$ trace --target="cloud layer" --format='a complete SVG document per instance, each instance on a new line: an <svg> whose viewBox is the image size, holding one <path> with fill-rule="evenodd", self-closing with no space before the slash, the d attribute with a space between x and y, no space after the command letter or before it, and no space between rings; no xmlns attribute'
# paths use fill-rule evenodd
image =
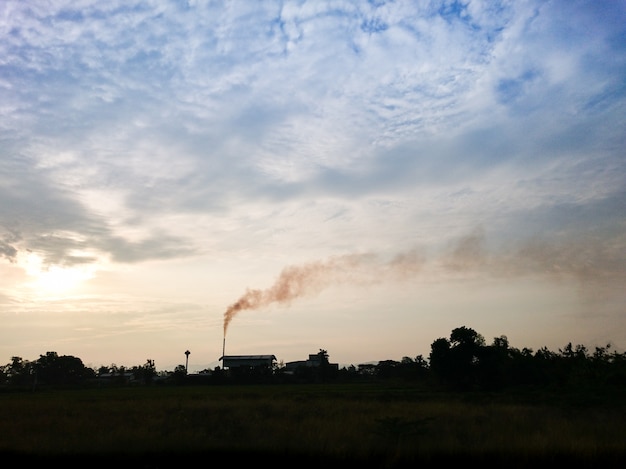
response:
<svg viewBox="0 0 626 469"><path fill-rule="evenodd" d="M626 211L625 106L626 87L626 8L622 2L601 1L321 2L197 2L61 1L37 3L6 0L0 7L0 264L16 278L33 254L47 267L88 267L101 274L158 263L190 263L190 271L219 269L230 279L243 263L255 264L266 286L283 267L366 253L388 259L419 249L421 259L444 267L443 254L451 248L445 272L493 270L538 275L572 272L579 278L624 278ZM6 298L16 297L12 284L0 292Z"/></svg>

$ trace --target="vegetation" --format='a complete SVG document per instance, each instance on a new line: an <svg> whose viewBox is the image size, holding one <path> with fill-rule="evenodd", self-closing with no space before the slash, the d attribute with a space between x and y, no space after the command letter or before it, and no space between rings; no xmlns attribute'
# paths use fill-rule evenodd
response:
<svg viewBox="0 0 626 469"><path fill-rule="evenodd" d="M414 358L404 357L399 361L387 360L339 369L331 365L327 350L320 349L318 367L302 366L294 371L278 365L268 368L221 370L219 366L212 370L206 370L199 375L187 375L187 365L180 365L172 372L157 372L153 360L148 359L145 364L132 367L102 366L96 370L85 367L79 358L71 356L60 356L55 352L48 352L35 361L28 361L14 356L9 364L0 367L0 384L9 389L34 389L44 386L64 386L69 387L111 384L190 384L197 383L212 384L273 383L366 382L374 380L390 380L419 383L432 388L460 391L479 390L487 391L510 390L528 387L571 389L623 389L626 384L626 354L611 350L610 344L590 352L585 346L568 344L556 353L544 347L535 352L527 348L519 349L511 347L506 336L496 337L489 346L482 335L470 328L464 326L452 330L449 338L438 338L432 344L428 360L421 355Z"/></svg>
<svg viewBox="0 0 626 469"><path fill-rule="evenodd" d="M300 468L308 461L356 462L363 467L396 467L412 462L426 463L452 459L498 461L512 467L530 465L542 460L567 462L570 467L594 466L600 462L616 467L626 453L625 406L621 403L580 402L570 398L547 402L534 392L521 401L506 394L429 392L419 386L372 383L254 385L109 387L96 389L49 390L33 393L3 393L0 397L0 450L27 462L30 455L49 462L51 457L74 457L112 461L150 461L150 467L158 467L164 456L204 455L216 461L216 455L228 454L232 460L250 454L279 463L290 461Z"/></svg>
<svg viewBox="0 0 626 469"><path fill-rule="evenodd" d="M325 350L320 350L320 366L286 373L284 366L268 370L216 370L199 375L187 375L184 365L162 377L155 371L153 361L128 369L105 367L91 371L79 359L50 352L31 363L16 357L2 369L3 389L0 398L0 451L23 458L80 457L108 456L107 465L119 465L121 458L136 458L155 467L165 464L163 456L203 455L211 459L227 454L231 461L249 456L301 467L329 461L355 463L364 467L394 467L417 462L423 465L456 459L506 463L508 467L526 467L539 461L564 462L575 467L619 464L626 455L626 357L605 347L590 353L585 347L568 345L557 352L512 349L505 337L496 338L490 345L473 329L462 327L453 330L450 337L434 340L428 360L419 357L339 369L333 367Z"/></svg>

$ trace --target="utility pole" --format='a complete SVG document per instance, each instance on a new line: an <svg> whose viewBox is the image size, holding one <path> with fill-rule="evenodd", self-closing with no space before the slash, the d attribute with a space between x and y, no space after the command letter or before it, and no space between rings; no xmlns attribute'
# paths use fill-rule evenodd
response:
<svg viewBox="0 0 626 469"><path fill-rule="evenodd" d="M188 350L185 351L186 359L186 366L185 364L186 375L188 372L188 358L190 354L190 351Z"/></svg>

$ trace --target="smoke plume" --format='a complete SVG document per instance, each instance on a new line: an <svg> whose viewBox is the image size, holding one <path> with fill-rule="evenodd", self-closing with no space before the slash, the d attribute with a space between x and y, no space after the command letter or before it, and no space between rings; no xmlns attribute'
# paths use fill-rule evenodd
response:
<svg viewBox="0 0 626 469"><path fill-rule="evenodd" d="M240 311L258 309L275 303L286 304L297 298L318 293L333 284L348 282L355 284L364 284L378 281L382 277L404 278L413 274L419 270L422 259L415 250L395 256L391 261L381 263L375 256L366 254L359 254L334 257L326 261L318 261L296 266L289 266L283 269L275 283L270 287L264 290L256 289L249 289L235 302L228 307L224 314L224 337L232 320Z"/></svg>
<svg viewBox="0 0 626 469"><path fill-rule="evenodd" d="M359 254L334 257L326 261L319 261L285 268L272 286L266 289L249 289L235 302L228 307L224 314L224 338L231 320L241 311L259 309L274 304L287 304L297 298L317 293L330 286L341 283L370 284L411 279L420 274L442 279L462 276L470 279L478 276L496 278L533 277L556 281L568 279L577 281L589 291L598 291L603 285L611 289L614 284L626 281L626 259L625 254L626 236L622 235L609 240L585 239L573 239L553 241L535 239L510 245L501 251L491 252L486 248L483 230L476 230L456 241L442 252L427 260L417 249L400 253L390 260L384 261L374 254Z"/></svg>

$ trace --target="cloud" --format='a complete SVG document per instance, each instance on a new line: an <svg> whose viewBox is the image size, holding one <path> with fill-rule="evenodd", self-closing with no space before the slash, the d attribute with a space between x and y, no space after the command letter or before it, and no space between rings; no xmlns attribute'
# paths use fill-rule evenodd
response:
<svg viewBox="0 0 626 469"><path fill-rule="evenodd" d="M16 257L18 251L17 250L14 246L3 240L0 240L0 256L4 257L10 261L12 262L15 261Z"/></svg>
<svg viewBox="0 0 626 469"><path fill-rule="evenodd" d="M625 53L618 40L623 34L623 8L561 2L512 4L504 2L422 4L362 3L331 4L316 2L221 5L96 3L25 6L22 2L5 2L1 16L2 140L10 156L2 162L2 174L11 174L14 182L1 188L3 224L24 234L20 244L5 242L4 257L27 245L47 252L49 260L75 262L70 250L88 246L122 262L190 255L197 251L197 241L184 231L199 217L206 223L226 217L276 223L253 213L282 213L273 204L306 208L310 198L332 200L346 217L361 214L373 198L406 205L412 220L437 213L442 225L450 224L446 216L472 214L489 222L499 214L514 226L570 203L582 208L599 197L613 197L624 189L618 177L599 170L603 165L624 172L616 149L622 141L620 111ZM109 206L88 194L104 193L117 203ZM58 235L62 231L80 234L81 242ZM582 174L587 187L576 186ZM165 222L177 218L179 226Z"/></svg>
<svg viewBox="0 0 626 469"><path fill-rule="evenodd" d="M442 325L460 310L481 322L487 307L507 313L489 315L492 327L526 323L524 328L560 338L578 327L582 335L619 330L624 298L611 296L623 286L625 205L624 106L626 75L626 7L620 2L535 1L407 2L368 1L156 2L65 0L44 3L6 0L0 6L0 266L6 278L0 294L6 317L16 318L16 341L26 331L36 344L50 342L49 314L60 338L69 338L76 327L104 332L103 343L127 333L134 346L151 350L148 342L172 340L173 324L185 323L185 342L190 331L206 344L205 332L192 323L218 333L223 311L245 293L248 282L267 301L274 281L299 272L312 283L289 283L288 294L314 295L324 288L351 282L369 287L383 280L397 283L380 289L397 295L348 302L343 311L360 309L380 327L378 304L392 304L408 343L414 344L415 309ZM91 276L80 285L81 299L35 300L31 273L48 268L50 272L88 271ZM612 319L592 324L568 321L567 328L550 329L562 316L584 310ZM108 326L111 314L129 319L123 329ZM356 333L354 324L337 317L333 327ZM582 306L571 298L574 285L588 301ZM331 302L339 302L345 293L333 292ZM279 325L271 332L292 336ZM477 302L468 306L464 292ZM451 316L439 314L446 304Z"/></svg>

